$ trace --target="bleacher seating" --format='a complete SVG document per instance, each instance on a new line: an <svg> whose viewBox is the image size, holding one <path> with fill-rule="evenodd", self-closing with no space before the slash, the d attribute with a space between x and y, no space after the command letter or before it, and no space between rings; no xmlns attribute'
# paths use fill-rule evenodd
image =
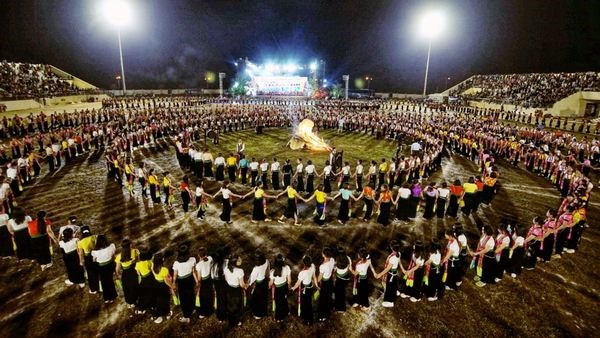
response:
<svg viewBox="0 0 600 338"><path fill-rule="evenodd" d="M11 99L23 99L47 97L76 94L80 92L72 83L69 79L64 79L52 72L52 68L48 65L23 63L17 63L2 61L0 64L0 98Z"/></svg>
<svg viewBox="0 0 600 338"><path fill-rule="evenodd" d="M570 95L582 90L600 90L600 73L591 72L579 73L540 73L518 74L484 75L476 75L462 83L454 90L450 92L450 96L457 96L462 99L486 100L490 102L519 105L525 107L550 107L554 103Z"/></svg>

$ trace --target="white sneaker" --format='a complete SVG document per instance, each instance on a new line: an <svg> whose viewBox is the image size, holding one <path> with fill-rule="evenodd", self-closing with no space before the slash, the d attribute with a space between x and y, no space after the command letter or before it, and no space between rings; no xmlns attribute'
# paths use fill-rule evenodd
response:
<svg viewBox="0 0 600 338"><path fill-rule="evenodd" d="M403 293L401 293L400 296L402 298L408 298L411 297Z"/></svg>
<svg viewBox="0 0 600 338"><path fill-rule="evenodd" d="M391 302L384 301L382 304L383 307L390 308L394 307L394 304Z"/></svg>
<svg viewBox="0 0 600 338"><path fill-rule="evenodd" d="M93 291L89 290L89 294L97 294L97 291Z"/></svg>
<svg viewBox="0 0 600 338"><path fill-rule="evenodd" d="M66 281L65 279L65 284L69 286L74 285L74 283L67 279Z"/></svg>
<svg viewBox="0 0 600 338"><path fill-rule="evenodd" d="M155 319L154 322L154 323L159 324L163 322L163 317L159 317Z"/></svg>
<svg viewBox="0 0 600 338"><path fill-rule="evenodd" d="M565 251L570 254L576 253L575 252L575 250L573 249L566 249Z"/></svg>
<svg viewBox="0 0 600 338"><path fill-rule="evenodd" d="M500 282L502 280L500 278L496 278L494 279L496 283Z"/></svg>
<svg viewBox="0 0 600 338"><path fill-rule="evenodd" d="M77 285L81 288L84 288L85 287L85 283L81 283Z"/></svg>
<svg viewBox="0 0 600 338"><path fill-rule="evenodd" d="M397 291L396 294L396 296L400 296L401 292L400 294L400 291Z"/></svg>
<svg viewBox="0 0 600 338"><path fill-rule="evenodd" d="M427 300L430 301L435 301L439 298L435 297L428 297Z"/></svg>
<svg viewBox="0 0 600 338"><path fill-rule="evenodd" d="M457 287L461 285L462 283L462 281L458 282L455 283L455 284Z"/></svg>
<svg viewBox="0 0 600 338"><path fill-rule="evenodd" d="M416 299L415 297L410 297L410 301L414 303L415 302L421 301L419 300L421 299Z"/></svg>
<svg viewBox="0 0 600 338"><path fill-rule="evenodd" d="M516 278L518 276L514 273L512 273L509 275L513 278Z"/></svg>
<svg viewBox="0 0 600 338"><path fill-rule="evenodd" d="M179 322L184 323L188 323L190 322L190 318L181 317L180 319L179 317Z"/></svg>

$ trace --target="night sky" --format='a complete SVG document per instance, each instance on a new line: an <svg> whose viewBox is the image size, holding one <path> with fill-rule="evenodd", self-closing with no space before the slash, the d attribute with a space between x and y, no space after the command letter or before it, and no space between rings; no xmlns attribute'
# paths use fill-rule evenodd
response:
<svg viewBox="0 0 600 338"><path fill-rule="evenodd" d="M123 42L127 88L190 88L204 86L203 73L207 71L233 73L235 57L248 57L255 63L273 61L307 63L317 58L327 61L326 74L330 82L341 82L341 74L350 74L352 79L369 75L374 78L371 87L379 91L413 93L421 92L428 44L415 33L415 17L427 6L443 7L448 15L448 27L442 37L434 42L431 57L429 91L443 90L450 76L449 86L473 74L531 72L600 71L600 1L568 1L550 0L446 1L306 0L290 1L250 0L246 1L132 0L135 12L136 25L123 31ZM97 13L96 0L1 0L0 5L0 60L51 64L103 88L114 88L119 65L116 31L107 25Z"/></svg>

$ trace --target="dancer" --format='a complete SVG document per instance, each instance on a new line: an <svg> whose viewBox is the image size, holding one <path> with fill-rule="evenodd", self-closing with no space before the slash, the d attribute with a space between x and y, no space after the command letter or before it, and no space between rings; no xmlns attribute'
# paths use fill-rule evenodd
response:
<svg viewBox="0 0 600 338"><path fill-rule="evenodd" d="M163 255L160 253L156 253L152 259L152 266L151 271L154 277L154 284L152 296L152 319L154 323L158 324L162 323L165 318L168 320L171 314L170 309L171 292L175 288L168 268L164 266L165 264Z"/></svg>
<svg viewBox="0 0 600 338"><path fill-rule="evenodd" d="M350 198L351 198L353 194L349 187L349 183L346 182L335 196L331 198L334 200L341 195L341 200L338 215L338 221L340 224L344 224L350 219L352 211L351 206L351 202Z"/></svg>
<svg viewBox="0 0 600 338"><path fill-rule="evenodd" d="M268 306L268 280L270 272L270 265L264 254L260 251L255 251L255 265L250 275L248 285L251 290L251 300L250 302L253 315L255 319L260 319L267 316Z"/></svg>
<svg viewBox="0 0 600 338"><path fill-rule="evenodd" d="M96 294L99 290L99 280L98 267L91 255L92 250L94 250L96 242L96 236L91 234L89 226L85 225L81 227L81 238L77 244L80 266L84 266L87 275L89 291L90 294Z"/></svg>
<svg viewBox="0 0 600 338"><path fill-rule="evenodd" d="M378 215L377 222L382 225L387 226L390 222L390 217L391 205L394 204L395 206L395 202L392 197L391 193L388 189L388 184L382 184L380 188L381 190L379 198L377 202L378 207L378 211L379 217Z"/></svg>
<svg viewBox="0 0 600 338"><path fill-rule="evenodd" d="M294 291L298 290L298 314L306 325L312 325L314 320L313 315L313 309L312 305L314 288L319 288L315 272L315 267L310 256L305 255L302 259L302 269L298 275L297 283L290 289Z"/></svg>
<svg viewBox="0 0 600 338"><path fill-rule="evenodd" d="M116 248L114 244L109 242L104 234L99 234L96 239L95 246L91 253L93 260L98 265L98 273L102 290L103 299L105 304L112 303L117 296L115 284L113 277L115 269L114 259Z"/></svg>
<svg viewBox="0 0 600 338"><path fill-rule="evenodd" d="M364 222L368 222L372 216L373 208L374 203L375 191L373 186L368 184L363 187L361 192L358 197L350 196L356 201L364 198L364 202L363 213L364 211L363 220Z"/></svg>
<svg viewBox="0 0 600 338"><path fill-rule="evenodd" d="M282 322L289 314L289 308L287 296L288 296L288 291L291 286L291 271L289 266L285 262L284 255L278 254L275 259L272 270L270 272L269 288L271 289L274 311L274 317L277 322Z"/></svg>
<svg viewBox="0 0 600 338"><path fill-rule="evenodd" d="M194 268L196 264L196 258L189 255L189 249L187 245L181 245L178 249L177 258L172 267L173 273L173 280L176 281L173 286L174 291L178 297L181 306L182 316L179 321L183 323L189 323L195 306L195 282L193 274Z"/></svg>
<svg viewBox="0 0 600 338"><path fill-rule="evenodd" d="M78 239L74 236L73 229L67 228L63 232L59 242L59 246L61 249L66 272L68 277L65 281L65 284L69 286L76 284L81 288L85 288L85 279L83 267L79 264L79 260L77 252L77 247Z"/></svg>
<svg viewBox="0 0 600 338"><path fill-rule="evenodd" d="M473 260L471 264L472 268L476 266L476 275L475 279L477 287L482 287L489 283L495 283L495 268L496 264L494 247L495 249L495 242L493 236L493 230L490 225L481 226L481 237L475 252L469 252L472 257L473 255Z"/></svg>
<svg viewBox="0 0 600 338"><path fill-rule="evenodd" d="M266 198L274 198L278 197L274 195L269 195L264 192L261 182L259 181L254 189L245 195L240 198L244 199L253 194L254 194L253 208L253 212L251 222L255 224L261 221L269 222L270 220L266 215Z"/></svg>
<svg viewBox="0 0 600 338"><path fill-rule="evenodd" d="M375 274L375 279L382 279L382 282L385 283L384 294L382 306L385 307L393 307L397 296L396 294L398 290L398 266L400 263L400 252L399 254L400 244L396 240L392 240L389 245L390 253L386 259L385 266L382 272Z"/></svg>
<svg viewBox="0 0 600 338"><path fill-rule="evenodd" d="M336 264L335 266L334 283L334 307L337 312L345 312L347 299L346 298L346 291L348 283L352 274L353 274L352 261L349 256L347 256L345 251L343 247L338 247L336 251L337 255L335 260Z"/></svg>
<svg viewBox="0 0 600 338"><path fill-rule="evenodd" d="M407 270L400 264L401 269L403 272L405 281L400 296L403 298L408 298L412 302L417 302L421 300L423 288L424 265L425 261L424 256L424 247L421 241L416 241L413 246L411 260Z"/></svg>
<svg viewBox="0 0 600 338"><path fill-rule="evenodd" d="M287 207L284 213L278 220L279 223L284 224L285 219L294 218L294 225L301 225L298 220L297 203L297 199L304 200L293 187L296 183L295 179L290 186L289 184L287 188L275 197L277 199L281 196L285 194L287 195Z"/></svg>
<svg viewBox="0 0 600 338"><path fill-rule="evenodd" d="M317 317L318 321L323 322L329 318L332 307L333 283L332 277L335 266L335 261L332 257L332 250L328 247L324 247L321 254L323 261L319 268L319 273L317 279L320 291L319 300L318 298Z"/></svg>
<svg viewBox="0 0 600 338"><path fill-rule="evenodd" d="M353 290L354 300L352 307L359 307L364 310L370 309L369 299L370 287L368 277L369 270L375 276L376 274L371 262L369 255L364 247L358 250L358 262L356 262L355 267L351 272L354 274Z"/></svg>
<svg viewBox="0 0 600 338"><path fill-rule="evenodd" d="M46 219L46 211L39 211L37 215L37 219L33 220L28 223L29 234L31 238L30 242L33 258L40 264L42 271L52 266L51 247L50 249L51 243L59 244L52 230L50 221Z"/></svg>
<svg viewBox="0 0 600 338"><path fill-rule="evenodd" d="M115 262L116 266L115 270L116 276L120 279L126 304L131 309L138 303L139 287L138 275L134 268L139 258L139 251L133 247L129 238L124 238L121 245L121 252L115 256Z"/></svg>
<svg viewBox="0 0 600 338"><path fill-rule="evenodd" d="M207 251L205 247L201 247L198 251L198 261L193 272L196 283L196 291L199 304L198 311L200 319L208 317L214 312L214 299L213 282L211 276L211 272L213 268L213 258L207 254Z"/></svg>
<svg viewBox="0 0 600 338"><path fill-rule="evenodd" d="M244 272L240 267L242 263L240 255L234 254L229 257L223 272L224 277L227 284L227 289L226 306L228 317L230 327L237 326L241 326L241 322L243 311L245 291L248 287L244 280Z"/></svg>
<svg viewBox="0 0 600 338"><path fill-rule="evenodd" d="M230 216L231 212L231 198L234 197L239 198L243 197L232 192L228 188L229 182L230 181L226 180L222 182L222 186L219 191L218 191L210 197L214 199L220 194L222 195L222 199L223 207L222 212L219 218L226 224L231 224L233 223Z"/></svg>

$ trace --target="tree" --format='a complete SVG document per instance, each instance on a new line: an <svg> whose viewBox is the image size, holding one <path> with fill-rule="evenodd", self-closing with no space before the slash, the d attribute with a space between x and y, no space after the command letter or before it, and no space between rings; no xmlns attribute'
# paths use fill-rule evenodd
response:
<svg viewBox="0 0 600 338"><path fill-rule="evenodd" d="M331 97L335 99L338 99L342 97L343 96L343 92L342 85L338 83L338 84L333 85L331 89Z"/></svg>

